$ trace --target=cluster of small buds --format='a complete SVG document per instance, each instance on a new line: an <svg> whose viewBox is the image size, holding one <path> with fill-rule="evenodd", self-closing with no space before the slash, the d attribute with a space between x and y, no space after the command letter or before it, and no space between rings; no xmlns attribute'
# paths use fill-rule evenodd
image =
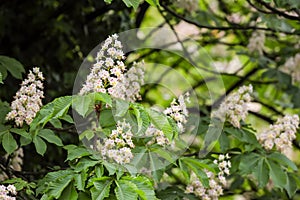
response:
<svg viewBox="0 0 300 200"><path fill-rule="evenodd" d="M198 197L204 200L217 200L219 196L223 195L223 187L227 184L226 179L224 174L229 175L229 168L231 167L231 163L229 160L230 158L228 154L224 155L220 155L218 159L213 162L218 165L219 169L219 172L217 176L213 173L207 170L204 171L209 179L209 186L208 188L204 187L200 180L198 178L195 173L192 173L191 176L190 180L191 180L189 185L187 185L185 192L188 193L193 193Z"/></svg>
<svg viewBox="0 0 300 200"><path fill-rule="evenodd" d="M199 6L198 2L199 4L199 1L197 0L177 0L176 3L178 7L183 8L188 11L190 12L194 12L198 10Z"/></svg>
<svg viewBox="0 0 300 200"><path fill-rule="evenodd" d="M259 55L261 55L263 54L265 39L265 33L262 31L256 31L254 32L253 32L250 39L249 38L249 42L247 46L247 47L249 50L249 52L253 53L258 52Z"/></svg>
<svg viewBox="0 0 300 200"><path fill-rule="evenodd" d="M183 125L187 122L187 118L189 114L187 109L186 102L190 104L189 93L185 93L187 94L181 95L178 98L178 100L174 99L173 100L171 103L170 107L169 107L164 110L164 114L168 115L169 116L175 120L179 129L180 132L184 132L184 128Z"/></svg>
<svg viewBox="0 0 300 200"><path fill-rule="evenodd" d="M14 185L8 185L7 187L3 185L0 185L0 200L16 200L16 197L13 197L17 195L17 193L16 189Z"/></svg>
<svg viewBox="0 0 300 200"><path fill-rule="evenodd" d="M16 125L22 128L24 121L29 125L30 125L36 115L36 114L40 109L42 105L42 98L44 98L43 88L43 84L42 82L44 79L43 75L40 71L38 67L34 67L32 71L30 69L27 79L26 79L21 83L21 87L14 98L15 100L11 103L11 107L12 111L9 112L6 117L6 120L15 120Z"/></svg>
<svg viewBox="0 0 300 200"><path fill-rule="evenodd" d="M116 163L121 164L129 163L133 157L133 155L131 151L131 149L135 147L135 146L132 140L133 135L131 130L132 128L130 124L125 122L125 120L122 122L118 121L117 124L116 129L112 131L111 136L110 134L109 138L104 139L104 145L100 144L100 141L98 141L97 149L101 152L102 156L106 159L107 158L114 160Z"/></svg>
<svg viewBox="0 0 300 200"><path fill-rule="evenodd" d="M284 64L283 67L283 71L291 75L292 77L293 82L300 82L300 53L299 53L295 55L295 56L288 59L287 60Z"/></svg>
<svg viewBox="0 0 300 200"><path fill-rule="evenodd" d="M251 95L253 91L253 88L251 84L248 86L244 86L240 87L237 91L228 96L224 102L220 105L219 109L213 112L212 115L215 117L222 119L225 117L234 127L240 128L240 120L245 120L248 114L248 106L247 104L251 102Z"/></svg>
<svg viewBox="0 0 300 200"><path fill-rule="evenodd" d="M137 100L141 100L140 91L141 87L144 83L144 62L137 62L139 63L134 62L133 66L131 67L123 77L121 81L119 82L118 83L114 90L111 91L111 95L114 97L129 101L130 102L134 102Z"/></svg>
<svg viewBox="0 0 300 200"><path fill-rule="evenodd" d="M171 145L170 144L170 142L168 138L164 135L163 131L162 131L158 129L152 124L148 127L148 128L145 133L146 136L151 137L153 138L146 144L148 145L157 144L161 146Z"/></svg>
<svg viewBox="0 0 300 200"><path fill-rule="evenodd" d="M125 58L121 43L118 39L118 34L113 35L108 37L97 54L96 58L96 62L93 66L90 73L87 77L87 79L80 92L81 95L85 94L89 92L98 92L107 93L105 92L111 93L114 88L116 87L117 83L121 81L125 71L126 67L123 61Z"/></svg>
<svg viewBox="0 0 300 200"><path fill-rule="evenodd" d="M299 116L297 115L286 115L282 118L279 118L275 124L274 125L270 125L269 129L266 130L259 135L258 138L259 141L265 149L270 150L274 147L279 151L283 153L284 153L292 147L292 142L296 137L296 133L299 123Z"/></svg>

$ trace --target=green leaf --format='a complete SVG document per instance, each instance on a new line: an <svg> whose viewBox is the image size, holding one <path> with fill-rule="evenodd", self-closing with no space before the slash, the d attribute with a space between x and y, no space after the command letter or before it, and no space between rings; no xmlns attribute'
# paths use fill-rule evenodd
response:
<svg viewBox="0 0 300 200"><path fill-rule="evenodd" d="M61 129L62 128L62 124L59 119L55 118L52 118L49 122L56 128Z"/></svg>
<svg viewBox="0 0 300 200"><path fill-rule="evenodd" d="M297 186L296 182L294 178L294 176L292 176L289 172L287 175L287 181L285 186L284 187L286 190L288 194L290 199L292 199L292 198L295 194L297 190Z"/></svg>
<svg viewBox="0 0 300 200"><path fill-rule="evenodd" d="M286 184L287 180L287 175L280 166L274 162L270 160L267 160L267 163L270 169L270 177L274 183L274 186L281 188L284 188Z"/></svg>
<svg viewBox="0 0 300 200"><path fill-rule="evenodd" d="M32 139L30 133L27 132L23 129L11 128L10 131L11 132L15 133L23 137L31 140Z"/></svg>
<svg viewBox="0 0 300 200"><path fill-rule="evenodd" d="M87 179L87 173L86 171L82 171L82 172L74 176L75 182L76 183L74 183L77 189L81 191L84 191L85 189L85 183Z"/></svg>
<svg viewBox="0 0 300 200"><path fill-rule="evenodd" d="M79 135L79 139L81 140L85 138L88 140L91 140L94 136L95 134L93 133L95 132L89 129L86 130Z"/></svg>
<svg viewBox="0 0 300 200"><path fill-rule="evenodd" d="M159 1L157 0L146 0L146 2L148 2L151 6L155 6L159 5Z"/></svg>
<svg viewBox="0 0 300 200"><path fill-rule="evenodd" d="M165 166L157 155L156 153L150 152L148 154L150 163L150 167L152 175L154 179L154 180L158 182L161 178L163 174L163 167Z"/></svg>
<svg viewBox="0 0 300 200"><path fill-rule="evenodd" d="M260 158L260 155L259 155L255 153L251 153L243 155L240 162L239 169L241 172L241 174L248 174L252 173L252 171L256 168L254 167L258 165L257 164Z"/></svg>
<svg viewBox="0 0 300 200"><path fill-rule="evenodd" d="M142 1L140 0L123 0L123 1L126 5L127 7L131 7L131 6L135 9L133 10L137 10L137 9L139 5Z"/></svg>
<svg viewBox="0 0 300 200"><path fill-rule="evenodd" d="M111 0L105 0L103 1L109 4L113 1Z"/></svg>
<svg viewBox="0 0 300 200"><path fill-rule="evenodd" d="M146 131L150 124L150 119L147 112L145 111L144 107L139 104L133 103L132 105L131 103L131 108L133 108L134 113L136 117L138 125L138 129L136 135L143 135Z"/></svg>
<svg viewBox="0 0 300 200"><path fill-rule="evenodd" d="M54 105L54 110L53 115L52 113L53 118L59 118L63 116L67 113L68 110L71 105L72 101L72 96L64 96L62 97L57 98L52 102Z"/></svg>
<svg viewBox="0 0 300 200"><path fill-rule="evenodd" d="M74 186L74 183L73 182L67 186L63 191L59 199L60 200L78 200L78 194Z"/></svg>
<svg viewBox="0 0 300 200"><path fill-rule="evenodd" d="M36 135L33 139L33 142L35 146L37 153L43 156L46 151L47 147L46 143L45 143L41 137L37 136Z"/></svg>
<svg viewBox="0 0 300 200"><path fill-rule="evenodd" d="M4 67L8 71L10 72L12 76L18 79L22 79L22 73L26 72L25 71L23 65L18 61L16 59L5 56L1 56L0 54L0 66Z"/></svg>
<svg viewBox="0 0 300 200"><path fill-rule="evenodd" d="M135 184L129 181L125 180L118 180L120 181L115 181L115 182L117 186L115 189L115 193L118 200L137 200L138 196L136 192L135 192L137 188Z"/></svg>
<svg viewBox="0 0 300 200"><path fill-rule="evenodd" d="M73 98L72 105L73 107L78 113L79 114L84 117L86 116L89 110L93 109L94 108L90 108L94 106L93 103L94 103L90 95L86 95L82 96L76 96Z"/></svg>
<svg viewBox="0 0 300 200"><path fill-rule="evenodd" d="M112 110L104 109L106 110L102 110L100 114L100 119L99 121L102 128L105 128L110 127L115 125L115 120L113 115Z"/></svg>
<svg viewBox="0 0 300 200"><path fill-rule="evenodd" d="M94 166L100 162L101 161L90 160L92 159L86 158L82 158L77 164L74 171L77 172L83 171L90 167Z"/></svg>
<svg viewBox="0 0 300 200"><path fill-rule="evenodd" d="M91 154L86 148L79 146L71 145L73 146L68 145L63 148L67 149L68 153L66 162L67 160L71 161L75 159L78 159L82 157L91 155Z"/></svg>
<svg viewBox="0 0 300 200"><path fill-rule="evenodd" d="M273 153L269 155L268 154L268 158L269 158L277 162L277 163L287 167L290 167L292 170L297 171L298 169L296 165L289 159L284 155L278 152L275 152Z"/></svg>
<svg viewBox="0 0 300 200"><path fill-rule="evenodd" d="M254 174L257 180L258 180L259 186L261 188L262 188L268 183L269 179L269 168L265 161L264 157L263 159L258 160L258 164L257 167L254 168Z"/></svg>
<svg viewBox="0 0 300 200"><path fill-rule="evenodd" d="M99 101L103 102L109 105L110 106L112 106L112 100L110 96L106 93L102 93L98 92L99 93L93 93L89 95L92 95L94 97L94 101L97 101L95 102Z"/></svg>
<svg viewBox="0 0 300 200"><path fill-rule="evenodd" d="M31 137L30 139L23 137L22 138L21 136L20 141L21 146L25 146L31 143L32 141Z"/></svg>
<svg viewBox="0 0 300 200"><path fill-rule="evenodd" d="M199 160L192 158L184 158L182 159L181 159L186 165L187 166L195 173L204 186L205 187L209 187L209 180L206 173L205 174L204 169L208 169L210 171L214 172L215 170L211 167L208 165L204 163L201 163L200 160Z"/></svg>
<svg viewBox="0 0 300 200"><path fill-rule="evenodd" d="M137 176L139 177L131 178L131 182L132 182L137 186L138 190L136 191L141 199L146 200L156 200L155 194L153 186L151 182L148 178L141 176Z"/></svg>
<svg viewBox="0 0 300 200"><path fill-rule="evenodd" d="M58 179L54 182L51 182L49 188L49 192L50 196L51 196L57 199L58 198L60 197L65 188L69 185L72 180L73 176L73 174L69 174L69 175L62 177Z"/></svg>
<svg viewBox="0 0 300 200"><path fill-rule="evenodd" d="M147 109L147 111L150 117L151 121L154 125L157 128L163 131L166 137L171 141L173 137L173 129L168 120L166 115L163 114L159 112L152 109Z"/></svg>
<svg viewBox="0 0 300 200"><path fill-rule="evenodd" d="M110 192L110 187L112 183L112 181L110 177L103 177L99 178L93 182L94 187L91 188L91 190L92 200L102 200L108 197Z"/></svg>
<svg viewBox="0 0 300 200"><path fill-rule="evenodd" d="M38 135L43 138L50 143L52 143L58 146L63 146L63 144L61 140L58 136L56 136L52 130L48 129L43 129L39 131Z"/></svg>
<svg viewBox="0 0 300 200"><path fill-rule="evenodd" d="M115 99L113 103L113 115L117 117L123 117L127 112L129 108L129 102L121 99Z"/></svg>
<svg viewBox="0 0 300 200"><path fill-rule="evenodd" d="M13 153L18 147L17 143L14 138L10 132L6 132L3 136L2 140L2 144L5 151L9 154Z"/></svg>

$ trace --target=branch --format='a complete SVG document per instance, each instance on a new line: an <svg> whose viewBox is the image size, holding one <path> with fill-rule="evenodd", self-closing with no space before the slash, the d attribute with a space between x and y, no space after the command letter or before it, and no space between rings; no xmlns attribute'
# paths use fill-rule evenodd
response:
<svg viewBox="0 0 300 200"><path fill-rule="evenodd" d="M295 20L299 21L300 19L300 17L289 15L284 12L281 11L276 9L276 8L273 7L269 4L263 1L259 0L257 1L268 9L275 13L275 14L279 14L278 15L286 18L291 20Z"/></svg>
<svg viewBox="0 0 300 200"><path fill-rule="evenodd" d="M209 26L200 24L192 20L186 18L178 14L174 11L172 10L162 3L161 4L161 5L165 10L166 11L176 17L186 22L194 25L200 28L204 28L212 30L250 30L260 30L276 32L280 32L291 35L300 35L300 33L298 32L291 32L279 30L275 30L270 28L259 27L255 26Z"/></svg>

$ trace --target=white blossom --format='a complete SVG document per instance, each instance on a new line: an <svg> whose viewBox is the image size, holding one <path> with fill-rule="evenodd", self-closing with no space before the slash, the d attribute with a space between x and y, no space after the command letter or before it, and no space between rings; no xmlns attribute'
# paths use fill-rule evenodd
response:
<svg viewBox="0 0 300 200"><path fill-rule="evenodd" d="M82 95L90 92L94 92L109 93L111 96L132 102L139 100L141 98L139 94L141 86L144 84L144 63L142 62L134 63L132 67L126 72L127 68L124 63L125 59L122 43L118 39L118 34L113 35L108 37L97 54L96 58L96 62L93 66L90 73L87 77L87 79L79 93Z"/></svg>
<svg viewBox="0 0 300 200"><path fill-rule="evenodd" d="M168 138L164 135L163 131L162 131L158 129L152 124L147 128L147 129L145 133L146 136L151 137L153 138L147 143L147 145L151 145L156 143L157 144L161 146L171 145L170 144L170 142Z"/></svg>
<svg viewBox="0 0 300 200"><path fill-rule="evenodd" d="M133 157L133 155L131 151L131 149L135 147L134 142L133 144L132 137L133 135L131 129L132 129L130 124L125 122L125 120L122 122L118 121L116 129L112 131L111 136L110 134L109 138L105 138L103 142L105 144L101 144L99 140L98 141L97 148L101 153L105 160L106 158L110 159L114 161L119 164L122 164L129 163Z"/></svg>
<svg viewBox="0 0 300 200"><path fill-rule="evenodd" d="M252 85L251 84L248 86L244 86L240 87L237 91L231 94L226 98L224 102L222 102L218 110L214 111L213 110L212 116L222 119L225 117L234 127L240 128L240 120L245 120L248 114L248 109L249 109L247 104L251 102L251 95L253 91Z"/></svg>
<svg viewBox="0 0 300 200"><path fill-rule="evenodd" d="M42 105L42 98L44 98L43 88L43 84L42 82L44 79L42 72L39 71L39 68L35 67L32 71L30 69L27 79L26 79L21 83L21 87L17 92L14 98L15 100L11 103L11 107L12 111L9 112L6 117L6 120L14 120L17 126L21 127L23 124L25 120L26 124L30 125L36 115L36 114L40 109Z"/></svg>
<svg viewBox="0 0 300 200"><path fill-rule="evenodd" d="M213 173L207 170L204 171L209 179L209 186L208 188L204 187L199 179L194 172L191 173L190 182L186 187L185 193L193 193L198 197L202 199L205 199L212 200L216 199L223 194L223 186L227 185L227 181L226 180L225 175L229 175L229 170L231 166L231 162L229 161L229 157L230 158L228 154L224 155L220 154L218 159L214 160L214 164L218 165L219 171L218 175L217 176Z"/></svg>
<svg viewBox="0 0 300 200"><path fill-rule="evenodd" d="M171 103L170 107L169 107L164 110L164 114L168 115L169 116L174 119L177 124L178 127L180 132L184 132L184 128L183 125L187 122L187 118L189 114L187 109L186 102L189 103L190 101L189 97L189 93L185 93L187 94L181 95L177 98L179 99L173 99L173 101Z"/></svg>
<svg viewBox="0 0 300 200"><path fill-rule="evenodd" d="M0 185L0 200L16 200L16 197L13 197L17 195L17 193L16 189L14 185L8 185L7 187L3 185Z"/></svg>
<svg viewBox="0 0 300 200"><path fill-rule="evenodd" d="M258 134L258 139L259 141L265 149L270 150L274 148L279 151L283 153L284 153L292 147L292 142L296 137L296 133L299 123L299 116L297 115L286 115L282 118L279 118L274 125L270 125L269 129L268 129L264 131L259 135Z"/></svg>
<svg viewBox="0 0 300 200"><path fill-rule="evenodd" d="M249 44L248 42L247 48L249 49L249 52L253 53L258 52L259 55L261 55L263 54L265 39L265 33L262 31L257 31L253 32L249 40Z"/></svg>
<svg viewBox="0 0 300 200"><path fill-rule="evenodd" d="M293 57L289 57L291 58L287 59L282 68L283 72L290 74L292 78L293 82L300 82L300 52Z"/></svg>

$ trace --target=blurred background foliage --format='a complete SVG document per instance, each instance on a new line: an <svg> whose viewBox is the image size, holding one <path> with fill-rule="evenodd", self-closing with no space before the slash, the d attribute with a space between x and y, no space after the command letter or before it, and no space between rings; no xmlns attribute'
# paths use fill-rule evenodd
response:
<svg viewBox="0 0 300 200"><path fill-rule="evenodd" d="M46 78L44 103L51 101L56 97L72 94L73 83L80 65L91 50L109 35L134 28L145 27L168 27L175 31L178 36L175 40L182 41L192 39L204 48L221 74L227 94L242 85L252 84L255 89L255 99L247 123L251 122L256 129L260 130L276 120L280 116L289 113L299 114L300 102L300 61L296 59L296 55L300 53L299 47L300 23L300 4L298 0L213 0L187 1L181 0L153 2L151 7L148 2L124 0L105 1L99 0L80 0L76 1L64 0L51 0L21 1L12 0L0 2L0 54L18 60L25 68L26 72L34 66L40 66ZM179 69L181 73L191 81L199 99L200 111L203 116L207 116L212 106L219 104L225 94L220 94L220 99L215 102L210 102L208 92L205 81L213 81L214 72L205 76L208 80L198 76L189 62L172 53L146 49L135 53L131 52L133 60L145 60L145 62L159 63ZM41 169L51 169L57 166L64 166L65 154L62 150L50 145L44 158L34 154L25 153L24 163L31 163L25 166L24 170L37 172ZM12 76L8 75L0 89L0 96L3 101L11 102L21 82ZM152 103L163 103L171 98L161 99L162 92L155 87L143 88L143 96L145 100ZM263 33L265 39L258 42L257 46L262 45L260 51L251 51L250 44L256 33ZM294 151L291 157L299 165L299 159L300 137L298 132L297 138L294 142ZM65 144L78 142L72 135L72 131L68 130L61 136ZM289 59L294 59L294 70L289 71L287 65ZM24 151L34 152L33 147L29 146ZM168 34L162 37L168 40Z"/></svg>

